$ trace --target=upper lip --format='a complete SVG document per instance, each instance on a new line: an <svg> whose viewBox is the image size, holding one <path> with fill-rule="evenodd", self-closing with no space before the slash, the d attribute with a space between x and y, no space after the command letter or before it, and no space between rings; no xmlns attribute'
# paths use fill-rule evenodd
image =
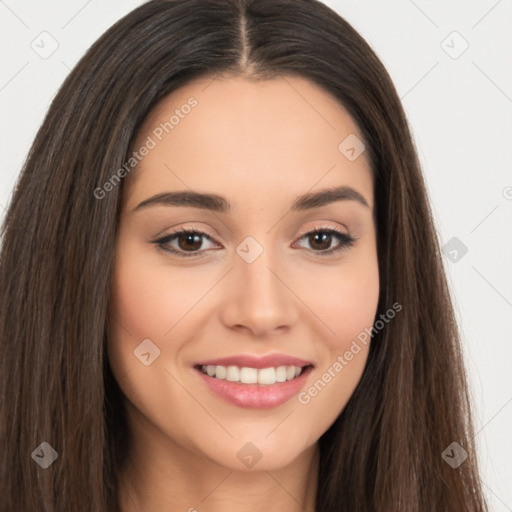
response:
<svg viewBox="0 0 512 512"><path fill-rule="evenodd" d="M197 366L206 366L210 365L219 366L229 366L248 367L260 369L269 367L290 366L304 367L314 364L310 361L283 354L276 353L263 356L245 355L235 355L216 359L206 360L196 363Z"/></svg>

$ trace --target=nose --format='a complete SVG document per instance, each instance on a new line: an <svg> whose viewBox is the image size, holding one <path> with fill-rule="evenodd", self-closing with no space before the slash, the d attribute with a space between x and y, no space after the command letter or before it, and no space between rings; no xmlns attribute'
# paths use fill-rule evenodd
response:
<svg viewBox="0 0 512 512"><path fill-rule="evenodd" d="M222 320L227 327L241 331L248 331L255 337L262 338L290 328L296 321L297 317L296 298L286 281L289 274L283 270L275 261L271 265L265 249L262 254L250 264L241 258L235 258L235 266L226 285L228 298L224 305L221 315Z"/></svg>

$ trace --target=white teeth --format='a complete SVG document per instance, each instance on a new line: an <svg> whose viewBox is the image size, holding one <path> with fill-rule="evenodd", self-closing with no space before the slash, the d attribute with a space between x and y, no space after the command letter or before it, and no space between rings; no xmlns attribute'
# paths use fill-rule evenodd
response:
<svg viewBox="0 0 512 512"><path fill-rule="evenodd" d="M240 370L240 382L247 384L256 384L258 381L258 371L256 368L242 367Z"/></svg>
<svg viewBox="0 0 512 512"><path fill-rule="evenodd" d="M231 382L238 382L240 379L240 369L236 366L229 366L227 367L226 376L226 380L230 381Z"/></svg>
<svg viewBox="0 0 512 512"><path fill-rule="evenodd" d="M232 382L240 382L244 384L251 384L270 385L291 380L299 376L302 372L302 368L294 366L289 366L271 367L259 369L248 367L226 366L202 365L201 371L211 377Z"/></svg>
<svg viewBox="0 0 512 512"><path fill-rule="evenodd" d="M286 381L286 368L285 366L281 366L276 369L276 381L278 382L282 382Z"/></svg>
<svg viewBox="0 0 512 512"><path fill-rule="evenodd" d="M225 379L226 377L227 372L226 367L220 366L216 366L215 369L215 377L219 379Z"/></svg>
<svg viewBox="0 0 512 512"><path fill-rule="evenodd" d="M258 384L269 385L273 385L276 381L276 372L275 368L271 367L267 368L259 369L258 374Z"/></svg>

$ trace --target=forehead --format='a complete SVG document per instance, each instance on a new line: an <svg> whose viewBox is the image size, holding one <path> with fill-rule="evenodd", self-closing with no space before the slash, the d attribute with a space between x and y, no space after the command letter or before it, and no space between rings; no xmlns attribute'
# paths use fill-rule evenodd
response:
<svg viewBox="0 0 512 512"><path fill-rule="evenodd" d="M148 116L137 135L133 150L146 146L151 147L131 174L125 201L132 204L146 196L164 191L189 188L220 193L227 196L240 196L240 190L245 191L243 201L259 195L267 197L293 189L302 192L309 190L318 182L318 187L348 185L363 191L369 204L373 206L371 170L365 151L352 162L340 149L340 143L349 137L363 138L358 126L342 105L330 94L309 80L295 76L281 76L271 80L256 82L240 77L205 77L192 81L165 97Z"/></svg>

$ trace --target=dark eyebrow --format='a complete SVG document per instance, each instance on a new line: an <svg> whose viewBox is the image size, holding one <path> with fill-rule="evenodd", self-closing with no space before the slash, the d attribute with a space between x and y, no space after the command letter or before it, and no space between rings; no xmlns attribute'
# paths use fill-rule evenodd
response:
<svg viewBox="0 0 512 512"><path fill-rule="evenodd" d="M133 211L152 206L162 205L171 206L192 207L209 210L221 213L229 213L231 206L229 202L224 197L214 194L199 193L192 191L177 191L161 193L151 197L141 202ZM359 192L352 188L347 186L341 186L322 190L317 192L309 193L297 197L291 207L291 211L301 211L321 207L337 201L348 200L355 201L369 208L369 205L365 198Z"/></svg>
<svg viewBox="0 0 512 512"><path fill-rule="evenodd" d="M292 211L300 211L324 206L337 201L350 200L358 202L368 208L370 207L364 196L354 189L347 186L341 186L333 188L325 189L312 193L308 193L298 197L294 202L291 208Z"/></svg>

